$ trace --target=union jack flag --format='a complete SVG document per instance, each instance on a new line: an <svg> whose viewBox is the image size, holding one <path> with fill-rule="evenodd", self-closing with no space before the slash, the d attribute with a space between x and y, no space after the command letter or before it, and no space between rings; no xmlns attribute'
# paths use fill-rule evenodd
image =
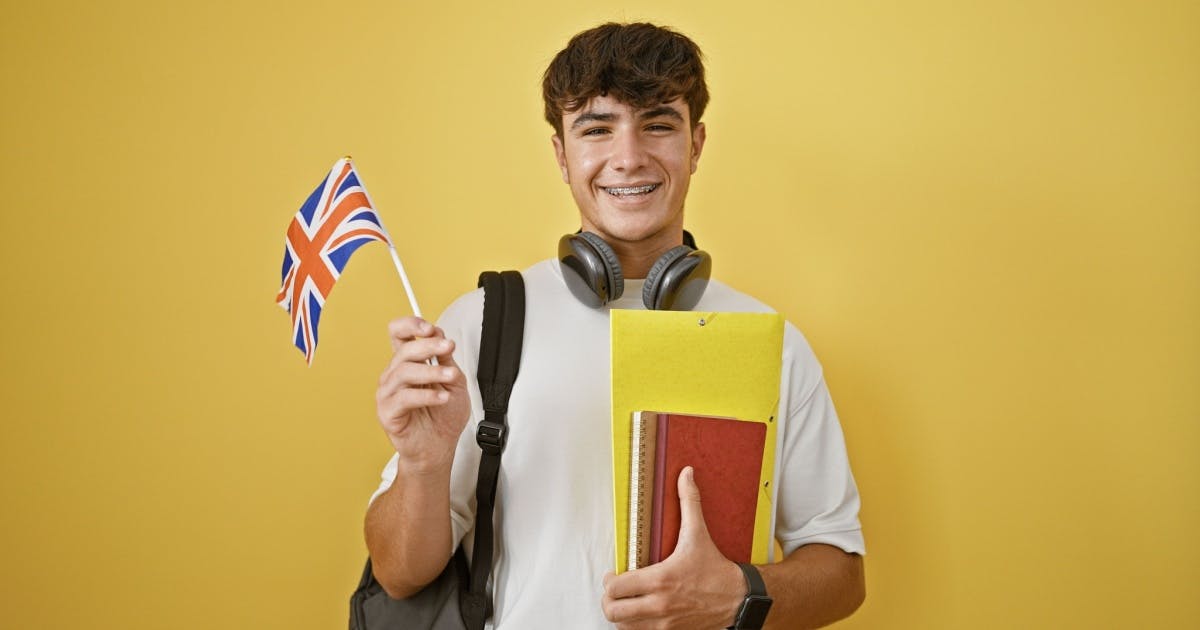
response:
<svg viewBox="0 0 1200 630"><path fill-rule="evenodd" d="M392 241L383 226L349 158L343 158L334 164L327 177L311 194L291 222L287 231L282 269L282 286L275 300L291 315L294 344L304 353L307 362L311 366L317 341L317 328L324 303L353 252L370 241L381 241L391 247Z"/></svg>

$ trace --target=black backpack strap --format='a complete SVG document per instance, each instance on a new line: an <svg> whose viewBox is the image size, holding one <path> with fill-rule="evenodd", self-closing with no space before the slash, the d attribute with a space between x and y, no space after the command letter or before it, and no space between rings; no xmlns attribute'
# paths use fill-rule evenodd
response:
<svg viewBox="0 0 1200 630"><path fill-rule="evenodd" d="M523 279L518 271L484 272L478 281L485 293L481 341L477 376L485 417L478 423L477 442L482 450L477 483L477 502L473 558L468 589L461 595L460 604L463 619L468 630L481 630L492 612L491 600L486 589L492 566L494 549L493 515L500 463L507 435L506 417L509 398L518 372L524 333L525 296Z"/></svg>

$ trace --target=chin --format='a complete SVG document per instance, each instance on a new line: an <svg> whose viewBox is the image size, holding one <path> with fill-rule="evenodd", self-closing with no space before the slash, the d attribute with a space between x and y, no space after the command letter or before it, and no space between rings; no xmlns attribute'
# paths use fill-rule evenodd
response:
<svg viewBox="0 0 1200 630"><path fill-rule="evenodd" d="M640 226L597 226L597 228L606 239L613 239L624 242L634 243L644 241L653 237L658 234L663 230L663 226L652 226L648 227Z"/></svg>
<svg viewBox="0 0 1200 630"><path fill-rule="evenodd" d="M595 220L591 222L595 229L600 235L626 242L640 242L654 237L665 231L672 229L674 222L669 220L651 219L645 216L630 216L623 220L599 222Z"/></svg>

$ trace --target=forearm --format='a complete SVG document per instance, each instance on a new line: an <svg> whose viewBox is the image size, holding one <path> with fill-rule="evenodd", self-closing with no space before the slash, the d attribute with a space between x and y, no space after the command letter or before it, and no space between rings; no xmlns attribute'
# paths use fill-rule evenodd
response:
<svg viewBox="0 0 1200 630"><path fill-rule="evenodd" d="M865 596L865 583L861 556L847 553L835 547L821 544L812 544L798 548L779 563L759 567L769 595L774 599L765 628L774 630L821 627L849 616L860 606Z"/></svg>
<svg viewBox="0 0 1200 630"><path fill-rule="evenodd" d="M452 532L449 503L450 469L423 474L407 472L401 467L392 486L373 501L367 512L365 523L365 537L375 576L388 594L398 599L414 594L437 577L445 566L452 552Z"/></svg>

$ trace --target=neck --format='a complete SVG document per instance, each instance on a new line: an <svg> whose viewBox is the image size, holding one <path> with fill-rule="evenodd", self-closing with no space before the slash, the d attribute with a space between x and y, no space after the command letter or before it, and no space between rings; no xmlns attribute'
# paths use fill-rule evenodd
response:
<svg viewBox="0 0 1200 630"><path fill-rule="evenodd" d="M641 240L629 241L592 229L588 230L598 234L610 245L616 254L625 278L632 279L644 279L656 260L669 250L684 243L682 225L666 227L659 232Z"/></svg>
<svg viewBox="0 0 1200 630"><path fill-rule="evenodd" d="M636 235L632 238L624 238L605 229L590 220L582 212L580 218L581 229L599 236L612 248L618 259L624 277L630 279L644 279L657 259L672 248L684 244L684 213L680 209L668 223L652 234L644 235Z"/></svg>
<svg viewBox="0 0 1200 630"><path fill-rule="evenodd" d="M652 245L644 242L634 244L634 247L624 247L619 243L610 243L617 254L624 276L629 279L644 279L648 274L655 261L669 250L683 243L681 233L679 237L670 241Z"/></svg>

